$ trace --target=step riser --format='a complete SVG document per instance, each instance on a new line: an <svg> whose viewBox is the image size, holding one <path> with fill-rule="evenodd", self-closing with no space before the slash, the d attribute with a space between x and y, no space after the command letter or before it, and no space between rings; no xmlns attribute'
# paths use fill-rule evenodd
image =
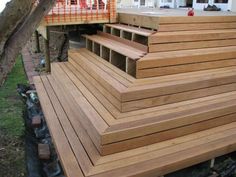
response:
<svg viewBox="0 0 236 177"><path fill-rule="evenodd" d="M146 118L145 121L142 126L134 126L133 128L124 126L128 126L123 124L123 127L118 125L108 129L106 134L102 137L103 141L103 144L108 144L129 139L135 138L164 131L168 131L168 130L197 123L202 121L206 121L217 117L235 113L236 107L235 100L233 100L232 103L228 103L226 107L226 103L219 103L218 106L214 105L208 105L208 107L199 108L195 108L190 110L187 110L192 113L186 113L186 111L182 111L175 113L165 113L167 114L153 116L153 118ZM131 121L128 123L133 123L134 125L136 124ZM219 105L223 104L224 106L222 107ZM213 107L214 108L209 108L209 107ZM206 109L203 111L201 110Z"/></svg>
<svg viewBox="0 0 236 177"><path fill-rule="evenodd" d="M215 127L227 124L236 121L236 114L232 114L232 115L223 116L218 118L213 119L197 123L191 125L185 126L178 128L153 134L133 139L115 143L104 145L101 148L101 154L103 155L107 155L123 151L148 145L160 142L179 137L201 131L209 129Z"/></svg>
<svg viewBox="0 0 236 177"><path fill-rule="evenodd" d="M226 67L235 66L236 64L236 59L230 59L228 60L222 60L209 62L205 62L192 64L187 64L172 66L168 66L156 68L146 69L137 69L136 73L136 77L139 78L145 78L152 77L169 75L174 74L185 73L189 72L205 70L210 69L214 69ZM139 65L138 63L139 67L141 64Z"/></svg>
<svg viewBox="0 0 236 177"><path fill-rule="evenodd" d="M126 132L127 131L117 133L117 132L107 134L101 135L100 146L95 142L97 148L101 155L105 155L142 146L144 145L140 145L140 137L145 138L144 142L152 144L156 142L163 141L161 138L164 137L168 139L172 138L174 136L178 134L174 131L176 133L167 132L171 129L184 126L187 126L191 124L204 121L208 121L209 119L213 119L217 117L222 116L223 122L219 119L211 124L209 122L205 125L221 125L225 124L229 121L235 121L235 116L224 117L224 115L232 113L236 110L234 105L230 103L222 104L226 106L213 109L209 109L209 111L204 112L200 113L200 112L193 115L188 115L171 120L163 124L156 123L155 125L146 125L145 129L149 131L142 135L140 134L144 129L140 130L135 128L134 131ZM52 67L52 75L55 80L60 84L58 85L64 84L60 81L62 77L57 77L62 74L58 74L58 68L55 72L56 67ZM83 125L85 120L81 123L88 132L93 141L97 140L93 138L94 132L90 129L94 126L88 125ZM195 129L191 126L185 129L187 130L182 132L189 134L192 131L199 131ZM157 138L152 138L154 142L147 140L150 139L149 134L152 133ZM90 119L88 117L80 115L80 119L86 119ZM130 142L125 140L125 139L135 138L130 141ZM167 131L163 134L159 134L160 131ZM71 94L72 90L68 90L67 94ZM113 140L115 142L121 141L122 142L112 144ZM64 83L68 83L65 79ZM72 97L68 95L68 99ZM230 104L227 108L226 104ZM110 148L114 146L118 148ZM75 101L73 104L77 104ZM154 132L148 132L152 130ZM182 134L178 135L182 137ZM86 99L90 102L88 98ZM204 127L199 126L202 128Z"/></svg>
<svg viewBox="0 0 236 177"><path fill-rule="evenodd" d="M70 119L63 116L65 114L64 109L70 112L69 106L61 105L59 100L44 88L45 84L41 81L40 77L34 78L41 104L45 114L45 117L57 151L66 174L70 176L84 177L85 176L109 176L120 177L121 175L126 176L144 176L148 177L157 175L160 176L176 170L214 158L218 156L232 152L235 150L235 123L233 123L197 133L175 139L152 145L152 146L136 149L122 153L115 154L111 156L101 156L97 151L92 142L85 131L80 127L80 123L74 122L73 124ZM46 76L40 76L44 80ZM60 105L56 108L55 108L56 104Z"/></svg>
<svg viewBox="0 0 236 177"><path fill-rule="evenodd" d="M196 84L192 83L188 85L188 84L181 85L177 86L178 85L173 85L174 88L172 90L172 86L166 86L162 88L145 91L145 90L138 92L133 92L123 95L124 101L115 99L115 100L108 98L119 110L123 112L128 111L149 107L170 103L177 102L176 98L184 99L185 97L181 97L181 94L171 95L168 94L173 94L177 92L185 92L190 97L189 99L201 97L206 94L211 95L219 91L226 92L232 90L232 86L227 86L222 89L221 85L225 85L230 84L235 82L235 75L226 75L226 76L216 79L209 77L209 81L205 79L201 81L197 80ZM69 56L69 62L78 65L85 70L84 74L92 76L96 81L101 86L106 89L107 92L113 93L110 86L104 85L105 81L104 78L100 77L93 69L92 65L78 58L75 63ZM198 91L192 92L193 88L196 89L202 89L206 88L204 92ZM130 97L133 95L134 96L138 96L140 97L135 98ZM113 87L114 91L117 88ZM116 96L112 94L111 97ZM137 101L130 101L138 99ZM207 92L208 88L210 92ZM149 95L146 95L148 91ZM104 94L105 98L106 96L105 92ZM150 97L154 98L146 99ZM140 96L145 96L147 97L141 97ZM167 94L167 96L163 96ZM163 104L162 101L160 101L163 100ZM136 106L137 103L137 108Z"/></svg>
<svg viewBox="0 0 236 177"><path fill-rule="evenodd" d="M199 30L209 30L226 29L235 29L236 27L236 23L234 22L230 23L206 23L188 24L173 24L159 25L158 31L161 32L179 31L189 31L194 30L192 31Z"/></svg>
<svg viewBox="0 0 236 177"><path fill-rule="evenodd" d="M224 48L213 48L208 50L206 49L202 49L194 52L194 50L187 50L185 54L181 54L179 51L159 53L159 56L156 56L156 54L150 54L142 58L142 60L137 61L137 69L155 68L156 67L170 66L188 64L195 64L203 62L210 62L210 61L214 62L222 60L236 59L236 51L234 51L235 47L234 46L232 51L232 49L227 51L227 48L223 47Z"/></svg>
<svg viewBox="0 0 236 177"><path fill-rule="evenodd" d="M78 74L83 80L85 79L84 85L85 84L87 88L89 88L92 93L94 89L99 89L99 94L103 95L103 99L105 98L109 100L119 111L123 112L127 112L146 108L163 105L166 104L175 103L177 102L189 100L202 97L224 93L236 90L236 83L228 84L225 85L196 90L190 91L169 95L140 100L127 102L120 102L111 95L110 94L108 90L104 92L104 90L102 86L97 82L92 85L91 84L91 79L88 75L88 73L72 60L70 58L70 63L75 66L78 70ZM109 109L109 105L105 104L103 105ZM80 72L84 73L82 77L81 73ZM99 96L95 96L98 98L99 100Z"/></svg>
<svg viewBox="0 0 236 177"><path fill-rule="evenodd" d="M205 41L187 42L170 43L162 44L150 44L149 47L149 51L150 53L157 52L176 51L181 50L197 49L208 48L217 47L234 46L236 45L236 39L225 39L223 40L215 40Z"/></svg>
<svg viewBox="0 0 236 177"><path fill-rule="evenodd" d="M208 34L203 32L202 34L188 34L186 33L181 35L179 34L174 35L166 34L168 35L163 35L149 36L148 43L149 44L162 43L179 42L197 41L212 40L229 39L235 39L236 37L236 32L234 31L235 32L231 31L233 32L221 33L210 33ZM156 34L158 34L157 32Z"/></svg>

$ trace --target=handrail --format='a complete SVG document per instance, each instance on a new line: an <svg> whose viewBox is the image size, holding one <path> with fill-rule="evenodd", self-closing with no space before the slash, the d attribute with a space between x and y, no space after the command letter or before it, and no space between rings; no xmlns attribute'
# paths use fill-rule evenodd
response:
<svg viewBox="0 0 236 177"><path fill-rule="evenodd" d="M115 0L57 0L56 4L45 18L45 20L46 24L50 24L51 25L60 23L63 24L69 23L72 24L77 22L88 23L94 23L102 21L106 21L106 23L112 21L117 18L116 17L116 7Z"/></svg>

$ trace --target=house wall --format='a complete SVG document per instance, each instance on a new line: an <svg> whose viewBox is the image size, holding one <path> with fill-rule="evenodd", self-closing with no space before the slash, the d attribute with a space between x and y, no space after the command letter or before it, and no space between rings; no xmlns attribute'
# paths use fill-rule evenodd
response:
<svg viewBox="0 0 236 177"><path fill-rule="evenodd" d="M236 12L236 0L230 0L229 3L229 9L234 12Z"/></svg>
<svg viewBox="0 0 236 177"><path fill-rule="evenodd" d="M218 7L221 8L222 11L226 11L231 9L231 2L234 0L229 0L229 2L227 3L213 3L216 1L214 0L209 0L208 3L197 3L197 0L193 0L193 8L199 10L203 10L205 6L206 8L208 4L212 5L214 4Z"/></svg>
<svg viewBox="0 0 236 177"><path fill-rule="evenodd" d="M203 10L208 4L212 5L215 4L218 7L222 9L222 11L232 10L232 11L236 12L236 0L228 0L228 3L213 3L216 1L214 0L208 0L208 3L197 3L197 0L193 0L193 8L197 10ZM148 7L158 7L167 5L168 6L171 8L177 8L181 6L186 6L186 0L145 0L145 6ZM121 7L126 7L133 6L140 7L140 1L142 0L120 0L121 2Z"/></svg>
<svg viewBox="0 0 236 177"><path fill-rule="evenodd" d="M176 0L159 0L160 2L160 6L169 6L171 8L175 8L175 6L174 1Z"/></svg>

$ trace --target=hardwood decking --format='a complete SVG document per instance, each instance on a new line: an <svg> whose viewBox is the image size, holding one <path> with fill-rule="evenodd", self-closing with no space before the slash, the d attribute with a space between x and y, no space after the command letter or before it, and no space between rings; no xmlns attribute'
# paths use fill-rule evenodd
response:
<svg viewBox="0 0 236 177"><path fill-rule="evenodd" d="M236 133L236 124L232 123L191 134L177 138L130 150L110 155L101 156L90 137L86 132L80 122L78 114L79 109L63 90L52 76L43 76L39 77L35 77L35 82L39 95L42 107L59 156L66 174L66 176L72 177L95 176L109 176L111 175L115 177L129 176L133 176L137 175L142 176L160 176L204 161L234 151L236 147L236 141L235 137ZM234 119L235 115L230 116Z"/></svg>
<svg viewBox="0 0 236 177"><path fill-rule="evenodd" d="M110 63L103 64L105 61L93 54L87 50L84 49L80 51L70 51L69 56L69 63L64 63L52 64L52 76L54 79L53 87L57 82L67 95L67 99L71 100L71 104L76 107L76 114L99 152L102 155L112 154L118 152L147 145L192 133L214 127L218 125L223 125L235 121L236 99L235 85L232 79L235 79L235 67L205 71L205 72L200 71L195 73L180 76L158 77L155 79L134 79L118 69ZM167 94L166 98L161 94ZM155 99L154 94L158 94ZM200 86L197 90L197 85Z"/></svg>
<svg viewBox="0 0 236 177"><path fill-rule="evenodd" d="M104 25L104 31L90 36L86 35L86 49L70 50L68 56L68 62L52 63L52 70L50 75L35 77L35 84L38 92L42 107L64 169L68 177L79 176L93 176L100 177L112 176L116 177L139 176L160 176L236 150L236 145L236 56L236 39L234 26L236 16L218 17L198 17L194 18L178 17L173 21L173 17L156 18L152 17L135 17L131 24L125 22L126 17L122 16L120 20L123 24ZM212 29L202 24L211 21L217 29ZM177 25L177 31L171 31L175 28L161 25ZM157 25L155 29L146 29L147 25ZM220 22L226 24L227 28L219 27ZM158 19L158 24L149 22ZM141 24L144 26L130 26ZM187 28L185 24L191 24Z"/></svg>

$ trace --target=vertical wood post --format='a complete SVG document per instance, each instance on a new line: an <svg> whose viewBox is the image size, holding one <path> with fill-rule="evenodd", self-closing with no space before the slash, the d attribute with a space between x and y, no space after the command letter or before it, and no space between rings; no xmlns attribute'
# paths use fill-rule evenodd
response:
<svg viewBox="0 0 236 177"><path fill-rule="evenodd" d="M49 41L50 37L49 39L49 33L48 28L46 29L47 33L47 38L48 39L44 38L44 47L45 61L45 68L46 72L51 72L51 67L50 62L51 64L50 59L50 52L49 45Z"/></svg>
<svg viewBox="0 0 236 177"><path fill-rule="evenodd" d="M39 34L37 30L35 32L35 40L36 52L39 53L41 52L40 47L39 38Z"/></svg>

